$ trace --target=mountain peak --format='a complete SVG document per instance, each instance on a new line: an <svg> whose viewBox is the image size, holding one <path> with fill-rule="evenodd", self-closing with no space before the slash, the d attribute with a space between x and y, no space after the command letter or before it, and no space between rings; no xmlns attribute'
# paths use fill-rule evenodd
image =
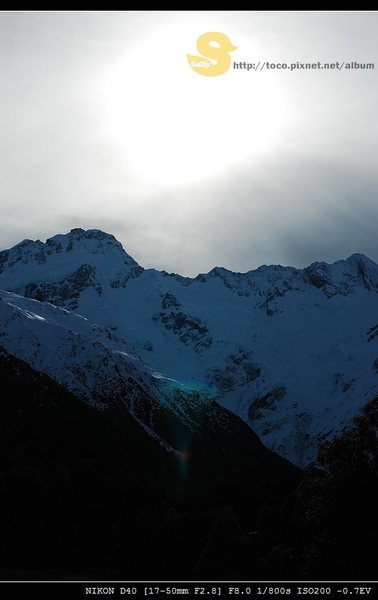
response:
<svg viewBox="0 0 378 600"><path fill-rule="evenodd" d="M345 262L349 263L350 264L360 264L362 263L366 265L373 266L377 266L375 265L377 264L364 254L362 253L354 253L348 257Z"/></svg>
<svg viewBox="0 0 378 600"><path fill-rule="evenodd" d="M77 245L81 245L83 247L89 252L93 254L103 253L107 253L115 249L125 254L126 254L120 242L111 234L106 233L98 229L91 229L85 230L81 228L75 228L66 234L59 234L46 240L46 245L50 248L54 249L59 252L64 251L72 251Z"/></svg>
<svg viewBox="0 0 378 600"><path fill-rule="evenodd" d="M105 288L124 287L130 278L138 277L144 270L134 259L125 252L121 243L112 235L97 229L84 230L78 227L65 234L58 234L48 239L44 243L39 240L33 241L27 239L10 249L0 252L0 273L2 277L2 287L16 293L42 301L48 301L61 307L69 301L68 308L74 311L77 307L76 298L86 289L92 288L99 296Z"/></svg>

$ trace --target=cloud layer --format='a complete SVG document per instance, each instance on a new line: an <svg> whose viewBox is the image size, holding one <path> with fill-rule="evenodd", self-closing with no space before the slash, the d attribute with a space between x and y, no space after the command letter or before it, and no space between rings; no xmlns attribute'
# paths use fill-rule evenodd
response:
<svg viewBox="0 0 378 600"><path fill-rule="evenodd" d="M334 261L360 251L378 262L375 225L378 221L377 123L378 88L376 74L378 67L377 13L291 13L237 12L227 13L126 12L112 13L0 13L1 130L0 149L1 215L0 246L5 249L27 237L44 239L75 227L100 228L114 234L141 265L193 276L217 265L241 272L271 263L301 267L317 260ZM194 52L197 37L205 31L224 31L238 48L233 55L237 61L374 63L375 69L242 72L232 69L220 78L201 78L188 67L185 52ZM163 165L185 156L194 172L209 152L218 153L213 170L202 169L200 177L160 180L149 176L154 158ZM136 142L147 163L136 171L132 158ZM114 74L123 79L121 88L114 87ZM190 128L183 127L190 115Z"/></svg>

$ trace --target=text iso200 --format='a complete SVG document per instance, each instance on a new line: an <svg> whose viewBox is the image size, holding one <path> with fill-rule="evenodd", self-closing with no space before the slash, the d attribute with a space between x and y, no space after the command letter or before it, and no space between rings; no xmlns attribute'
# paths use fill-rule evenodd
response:
<svg viewBox="0 0 378 600"><path fill-rule="evenodd" d="M331 590L332 591L330 587L298 587L297 590L297 594L299 595L303 594L322 595L327 594L331 594Z"/></svg>

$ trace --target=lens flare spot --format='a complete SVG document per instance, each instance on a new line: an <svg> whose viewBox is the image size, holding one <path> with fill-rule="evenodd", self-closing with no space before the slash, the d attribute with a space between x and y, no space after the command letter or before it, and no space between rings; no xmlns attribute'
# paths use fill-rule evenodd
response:
<svg viewBox="0 0 378 600"><path fill-rule="evenodd" d="M183 451L180 455L179 460L179 470L180 478L182 479L186 479L188 475L188 467L189 457L188 453L184 452Z"/></svg>

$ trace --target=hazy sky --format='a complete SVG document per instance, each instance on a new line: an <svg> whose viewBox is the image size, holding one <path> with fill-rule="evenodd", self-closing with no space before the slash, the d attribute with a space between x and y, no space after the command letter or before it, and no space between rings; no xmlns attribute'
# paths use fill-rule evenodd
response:
<svg viewBox="0 0 378 600"><path fill-rule="evenodd" d="M360 251L378 263L378 11L369 12L164 12L0 12L0 180L1 190L0 249L8 248L26 238L43 240L76 227L101 229L113 234L140 265L193 276L219 265L242 273L266 263L303 267L315 261L333 262ZM196 44L200 35L207 32L223 32L237 48L231 54L231 68L221 76L209 77L196 73L187 62L187 53L198 55ZM288 69L233 69L233 63L287 63ZM343 69L290 69L290 64L344 63ZM357 63L360 68L345 69L345 64ZM360 66L374 63L374 70Z"/></svg>

